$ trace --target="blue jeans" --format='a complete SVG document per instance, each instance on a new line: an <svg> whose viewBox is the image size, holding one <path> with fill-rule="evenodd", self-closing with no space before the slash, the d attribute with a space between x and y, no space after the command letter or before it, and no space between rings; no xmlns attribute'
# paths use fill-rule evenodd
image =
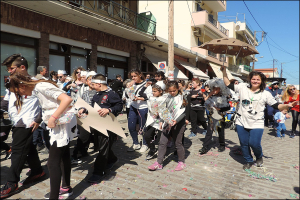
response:
<svg viewBox="0 0 300 200"><path fill-rule="evenodd" d="M129 111L128 124L128 128L131 136L133 140L133 144L139 144L138 139L138 133L136 130L136 125L138 121L139 123L140 129L143 129L147 119L148 108L142 109L137 109L131 106ZM146 141L143 135L143 145L147 145Z"/></svg>
<svg viewBox="0 0 300 200"><path fill-rule="evenodd" d="M43 140L42 135L43 137L43 131L44 129L40 127L38 127L33 133L33 145L36 146L38 145L39 147L43 145Z"/></svg>
<svg viewBox="0 0 300 200"><path fill-rule="evenodd" d="M256 160L262 157L263 156L261 142L262 137L264 129L247 129L242 126L238 125L237 126L237 131L241 147L244 159L245 159L247 163L249 163L253 162L253 156L252 158L250 147L251 147L253 151L256 158Z"/></svg>
<svg viewBox="0 0 300 200"><path fill-rule="evenodd" d="M274 120L273 116L278 112L280 111L278 109L274 109L274 108L268 105L267 106L267 114L268 116L267 117L269 121L269 123L273 123L274 121Z"/></svg>
<svg viewBox="0 0 300 200"><path fill-rule="evenodd" d="M277 137L281 137L282 134L282 137L286 137L285 136L286 127L284 123L276 123L277 133Z"/></svg>

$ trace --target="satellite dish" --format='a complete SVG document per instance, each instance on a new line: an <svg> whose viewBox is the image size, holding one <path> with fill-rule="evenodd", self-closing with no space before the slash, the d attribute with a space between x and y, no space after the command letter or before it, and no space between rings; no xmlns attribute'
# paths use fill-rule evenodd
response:
<svg viewBox="0 0 300 200"><path fill-rule="evenodd" d="M237 31L241 28L240 27L241 22L239 20L236 24L235 30Z"/></svg>

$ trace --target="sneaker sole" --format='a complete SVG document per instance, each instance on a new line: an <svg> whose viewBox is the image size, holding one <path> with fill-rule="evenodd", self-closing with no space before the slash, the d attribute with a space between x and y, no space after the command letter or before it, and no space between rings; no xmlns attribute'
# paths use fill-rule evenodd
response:
<svg viewBox="0 0 300 200"><path fill-rule="evenodd" d="M149 171L151 171L162 170L162 168L150 169L148 167Z"/></svg>
<svg viewBox="0 0 300 200"><path fill-rule="evenodd" d="M73 195L73 192L69 193L66 193L58 196L66 197L69 197Z"/></svg>
<svg viewBox="0 0 300 200"><path fill-rule="evenodd" d="M6 198L17 193L19 189L19 187L18 187L12 192L7 194L0 197L1 199Z"/></svg>
<svg viewBox="0 0 300 200"><path fill-rule="evenodd" d="M148 160L152 159L156 154L157 156L158 151L157 151L154 153L155 154L150 157L146 157L147 161Z"/></svg>

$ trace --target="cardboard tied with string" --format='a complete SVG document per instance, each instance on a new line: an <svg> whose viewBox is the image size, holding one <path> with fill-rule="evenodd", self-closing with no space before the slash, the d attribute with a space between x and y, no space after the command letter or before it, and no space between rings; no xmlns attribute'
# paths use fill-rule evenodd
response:
<svg viewBox="0 0 300 200"><path fill-rule="evenodd" d="M98 110L102 108L96 103L95 103L94 107L91 106L81 98L79 96L74 106L76 110L79 114L80 115L76 114L77 120L78 125L82 126L86 131L90 132L90 127L91 127L97 130L106 136L108 136L107 130L108 130L116 134L121 137L126 138L126 136L116 117L111 113L107 114L106 116L102 117L99 115Z"/></svg>

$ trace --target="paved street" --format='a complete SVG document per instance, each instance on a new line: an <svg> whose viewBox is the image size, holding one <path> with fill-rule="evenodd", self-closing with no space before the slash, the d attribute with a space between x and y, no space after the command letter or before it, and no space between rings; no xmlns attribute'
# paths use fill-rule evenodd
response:
<svg viewBox="0 0 300 200"><path fill-rule="evenodd" d="M174 147L168 149L163 170L151 172L146 168L156 160L145 161L146 155L138 152L127 152L126 150L132 143L131 137L124 139L120 139L115 143L113 148L115 153L119 158L119 161L109 173L106 179L98 184L92 185L87 182L93 167L93 161L97 154L93 152L89 148L90 157L85 159L83 164L72 167L71 184L74 191L73 199L105 199L118 198L116 199L140 198L144 199L148 198L163 199L161 198L176 199L186 199L190 198L199 199L239 199L243 198L252 199L274 199L299 198L299 167L293 167L293 165L299 165L299 138L298 134L294 139L287 137L283 139L279 139L275 137L275 133L273 129L265 128L262 143L264 155L264 168L260 169L253 166L251 170L256 173L267 176L271 176L275 175L277 181L273 182L272 177L268 180L264 179L256 179L249 176L247 172L242 169L243 157L236 152L239 143L237 135L234 131L226 129L225 134L227 148L225 152L220 153L217 151L218 141L208 154L200 157L198 151L202 146L203 135L199 134L195 137L191 139L186 138L188 137L190 125L185 133L185 139L186 159L187 169L176 173L173 169L177 166L176 157L173 155ZM41 182L33 184L26 188L20 188L18 193L10 197L10 199L41 199L46 193L50 191L48 171L46 165L48 154L39 153L43 167L47 174L47 178ZM1 155L1 185L5 184L8 169L10 165L10 160L3 161L5 155ZM118 117L127 134L128 133L126 115L121 115ZM22 170L21 180L25 179L28 168ZM289 134L291 126L291 118L286 123ZM76 141L72 141L71 151ZM11 134L8 140L11 143Z"/></svg>

